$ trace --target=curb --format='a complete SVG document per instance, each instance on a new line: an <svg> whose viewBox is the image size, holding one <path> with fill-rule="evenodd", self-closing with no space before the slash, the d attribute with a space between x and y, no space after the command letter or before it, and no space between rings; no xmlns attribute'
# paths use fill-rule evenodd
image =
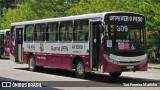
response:
<svg viewBox="0 0 160 90"><path fill-rule="evenodd" d="M160 67L147 67L150 69L160 69Z"/></svg>

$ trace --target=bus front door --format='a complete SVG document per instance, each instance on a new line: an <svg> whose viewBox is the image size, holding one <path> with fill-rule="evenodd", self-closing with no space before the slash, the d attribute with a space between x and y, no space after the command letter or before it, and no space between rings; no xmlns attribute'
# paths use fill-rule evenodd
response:
<svg viewBox="0 0 160 90"><path fill-rule="evenodd" d="M101 42L100 37L100 29L99 31L101 23L99 22L90 22L90 27L91 25L90 30L90 67L92 71L99 71L100 57L100 42L101 44L100 40Z"/></svg>
<svg viewBox="0 0 160 90"><path fill-rule="evenodd" d="M23 38L22 34L23 36L22 32L23 34L23 27L18 27L14 30L16 30L15 33L16 31L15 44L15 62L20 63L22 63L22 47L23 41L22 36Z"/></svg>

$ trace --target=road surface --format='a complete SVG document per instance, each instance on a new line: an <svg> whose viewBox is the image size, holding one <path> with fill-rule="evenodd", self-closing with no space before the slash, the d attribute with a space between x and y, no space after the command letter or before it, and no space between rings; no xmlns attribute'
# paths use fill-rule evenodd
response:
<svg viewBox="0 0 160 90"><path fill-rule="evenodd" d="M36 89L43 90L45 89L48 90L63 90L61 89L68 90L93 90L129 90L127 89L133 90L137 89L142 90L152 90L150 89L159 90L160 88L160 69L148 69L148 71L140 72L126 72L122 73L121 77L117 78L113 78L108 75L109 74L103 75L93 74L89 74L88 78L84 79L78 79L73 71L62 70L56 69L51 69L45 68L42 70L36 72L32 72L28 70L28 65L24 64L17 64L9 60L4 59L0 59L0 79L1 83L10 81L12 84L12 88L14 85L14 89L13 87L12 90L18 90L18 89L22 90L26 90L30 89L31 90L36 90L34 89L36 88L15 88L19 86L16 86L17 83L18 83L29 84L27 83L36 84L41 84L42 88L41 87L37 88ZM10 90L11 88L0 88L1 89ZM13 85L13 83L16 83L16 84Z"/></svg>

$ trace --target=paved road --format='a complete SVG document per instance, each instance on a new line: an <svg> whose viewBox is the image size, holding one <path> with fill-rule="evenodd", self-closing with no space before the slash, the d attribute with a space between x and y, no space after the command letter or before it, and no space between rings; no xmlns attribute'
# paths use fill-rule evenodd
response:
<svg viewBox="0 0 160 90"><path fill-rule="evenodd" d="M17 64L9 60L2 60L1 58L0 63L0 81L23 81L24 83L32 81L32 83L40 83L46 88L36 88L37 89L42 90L40 89L54 90L65 89L72 90L79 89L81 90L82 88L88 90L90 89L95 90L100 89L107 90L105 89L116 90L126 90L129 88L134 90L135 89L137 90L137 87L131 87L133 88L127 87L125 87L124 84L127 86L128 85L142 85L143 83L151 86L158 85L159 87L142 87L138 89L141 90L148 90L152 89L157 90L159 89L160 85L160 69L149 69L148 71L142 72L124 72L120 78L113 78L108 75L109 74L103 75L92 75L91 73L87 79L77 79L74 72L70 71L54 69L46 69L36 72L32 72L28 70L28 65L21 64ZM14 88L15 90L22 89L22 88L18 88ZM35 88L34 88L30 88L30 90L35 90ZM23 89L23 90L27 90L28 88L23 88Z"/></svg>

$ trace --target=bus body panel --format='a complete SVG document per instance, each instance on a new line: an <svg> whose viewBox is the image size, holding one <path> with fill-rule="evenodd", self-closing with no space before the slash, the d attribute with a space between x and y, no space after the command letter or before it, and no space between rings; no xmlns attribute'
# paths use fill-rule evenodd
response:
<svg viewBox="0 0 160 90"><path fill-rule="evenodd" d="M10 39L10 60L14 61L15 63L15 46L14 41L13 43Z"/></svg>
<svg viewBox="0 0 160 90"><path fill-rule="evenodd" d="M3 50L2 56L1 54L0 56L3 58L9 58L9 49L10 48L6 47L6 45L4 45Z"/></svg>
<svg viewBox="0 0 160 90"><path fill-rule="evenodd" d="M88 48L88 43L65 43L67 44L61 43L39 43L27 42L29 43L24 43L23 45L24 49L23 54L23 63L26 64L28 63L28 59L30 54L34 55L34 56L36 60L36 64L39 66L44 66L54 68L68 69L71 70L72 68L72 62L75 56L79 56L83 59L85 63L89 64L89 55L87 55L87 51L89 47ZM86 71L89 71L88 68L89 67L86 67ZM75 52L75 54L72 53Z"/></svg>
<svg viewBox="0 0 160 90"><path fill-rule="evenodd" d="M5 51L5 56L8 56L9 58L9 48L6 48Z"/></svg>

